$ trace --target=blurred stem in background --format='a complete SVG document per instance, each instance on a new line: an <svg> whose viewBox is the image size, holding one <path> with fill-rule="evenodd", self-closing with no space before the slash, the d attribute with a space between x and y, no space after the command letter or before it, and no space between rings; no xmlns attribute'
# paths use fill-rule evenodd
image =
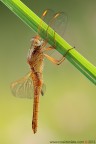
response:
<svg viewBox="0 0 96 144"><path fill-rule="evenodd" d="M41 19L33 12L24 4L19 0L1 0L2 4L3 3L24 22L33 30L36 32L38 31L39 24L41 30L39 34L43 39L46 39L46 31L48 27L48 26L45 22L41 22L44 24L40 25ZM73 49L71 50L70 50L66 56L67 59L82 73L92 82L96 85L96 67L93 65L80 54L74 49ZM56 46L56 50L62 54L63 56L68 50L68 49L72 48L72 46L68 44L65 40L56 33L55 36ZM53 46L54 44L54 30L50 27L49 26L48 33L48 43Z"/></svg>

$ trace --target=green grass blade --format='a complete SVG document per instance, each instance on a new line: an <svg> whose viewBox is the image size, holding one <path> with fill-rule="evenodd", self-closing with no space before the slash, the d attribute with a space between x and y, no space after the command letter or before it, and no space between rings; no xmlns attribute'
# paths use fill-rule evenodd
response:
<svg viewBox="0 0 96 144"><path fill-rule="evenodd" d="M2 4L3 3L13 12L31 28L36 32L38 31L38 29L41 19L33 12L24 4L19 0L1 0ZM93 65L87 60L79 53L74 49L70 50L66 56L67 59L82 73L92 82L96 85L96 67ZM63 56L65 54L68 49L72 48L72 46L68 44L65 40L56 33L56 37L55 35L56 41L56 50L60 52ZM54 45L54 30L51 28L49 28L48 33L48 37L49 37L48 41L50 45ZM40 36L45 39L46 37L46 30L48 26L44 21L42 25L41 24L41 29Z"/></svg>

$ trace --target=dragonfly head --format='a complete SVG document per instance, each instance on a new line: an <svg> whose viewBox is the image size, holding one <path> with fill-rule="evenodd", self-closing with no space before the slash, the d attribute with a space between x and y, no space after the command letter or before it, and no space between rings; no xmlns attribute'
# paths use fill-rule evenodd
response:
<svg viewBox="0 0 96 144"><path fill-rule="evenodd" d="M43 40L38 36L36 36L32 38L31 41L32 45L34 48L39 47L41 47L43 43Z"/></svg>

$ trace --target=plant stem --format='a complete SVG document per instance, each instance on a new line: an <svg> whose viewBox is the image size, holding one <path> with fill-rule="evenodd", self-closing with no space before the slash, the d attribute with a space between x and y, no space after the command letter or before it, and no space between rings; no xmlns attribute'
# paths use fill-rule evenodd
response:
<svg viewBox="0 0 96 144"><path fill-rule="evenodd" d="M33 12L24 4L19 0L1 0L2 4L3 3L14 13L33 30L36 32L38 31L38 28L40 24L41 20L37 15ZM93 65L87 60L79 53L74 49L70 50L66 56L67 59L82 73L92 82L96 85L96 67ZM56 33L55 37L56 43L56 50L60 52L63 56L65 54L68 49L72 48L72 46L68 44L65 40ZM49 27L48 32L48 42L50 45L54 45L54 31L53 29ZM42 22L42 25L40 27L41 31L39 35L44 39L46 38L46 32L48 25L44 22Z"/></svg>

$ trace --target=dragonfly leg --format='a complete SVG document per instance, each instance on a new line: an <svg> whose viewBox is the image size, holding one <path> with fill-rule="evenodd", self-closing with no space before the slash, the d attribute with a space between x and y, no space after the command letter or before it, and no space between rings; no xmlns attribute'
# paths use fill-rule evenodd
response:
<svg viewBox="0 0 96 144"><path fill-rule="evenodd" d="M67 51L64 55L60 60L55 59L52 57L46 54L43 55L49 60L55 64L59 65L64 61L67 54L71 49L74 49L72 48L71 48L68 50ZM46 50L50 50L54 48L55 47L50 47L46 48Z"/></svg>
<svg viewBox="0 0 96 144"><path fill-rule="evenodd" d="M44 54L45 57L53 63L59 65L65 60L65 59L64 55L60 60L55 59L52 57L46 54Z"/></svg>
<svg viewBox="0 0 96 144"><path fill-rule="evenodd" d="M55 49L55 48L51 46L44 49L46 50L43 51L47 51Z"/></svg>
<svg viewBox="0 0 96 144"><path fill-rule="evenodd" d="M43 43L42 45L43 49L47 44L48 40L47 42L47 38Z"/></svg>

